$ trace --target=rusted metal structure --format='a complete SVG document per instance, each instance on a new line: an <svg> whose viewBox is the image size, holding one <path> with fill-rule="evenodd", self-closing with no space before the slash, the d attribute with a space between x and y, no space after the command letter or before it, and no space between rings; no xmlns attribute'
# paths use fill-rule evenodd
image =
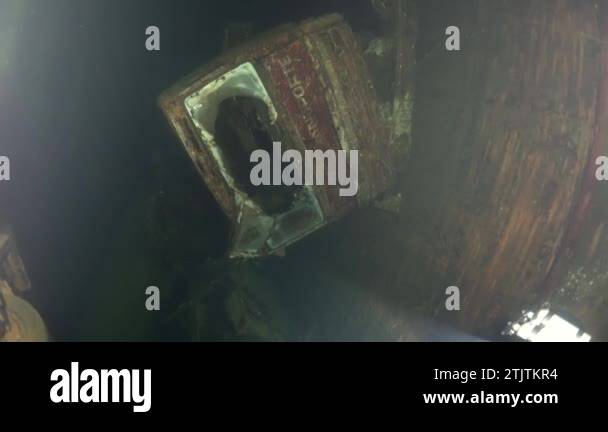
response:
<svg viewBox="0 0 608 432"><path fill-rule="evenodd" d="M196 167L233 226L230 255L234 257L249 257L278 253L292 243L359 206L367 204L388 188L392 177L390 162L388 128L381 115L375 92L356 41L349 27L339 15L329 15L295 25L286 25L228 51L224 55L183 79L160 97L160 105ZM265 190L251 188L249 181L249 157L252 150L271 145L273 141L280 141L284 149L307 150L359 150L359 190L355 197L341 197L336 186L303 186L298 188Z"/></svg>
<svg viewBox="0 0 608 432"><path fill-rule="evenodd" d="M396 270L395 276L385 283L402 288L411 302L432 298L439 315L446 286L457 285L463 294L461 313L443 313L446 319L455 320L462 326L483 334L494 334L507 321L518 316L522 309L546 299L545 282L561 253L597 127L598 91L603 80L600 58L602 36L599 29L597 11L593 2L580 2L535 0L527 2L467 2L465 11L436 29L445 29L447 25L458 25L462 31L463 50L453 54L439 47L420 62L418 72L414 144L404 185L405 197L416 205L407 205L401 221L401 237L406 248L386 265Z"/></svg>
<svg viewBox="0 0 608 432"><path fill-rule="evenodd" d="M5 227L0 227L0 341L44 341L48 340L47 330L42 319L34 307L20 296L32 287L10 230Z"/></svg>
<svg viewBox="0 0 608 432"><path fill-rule="evenodd" d="M608 2L604 0L598 2L599 22L599 35L597 39L601 72L597 95L597 102L595 116L595 127L585 170L569 223L560 254L545 285L546 294L552 303L557 303L574 316L583 324L600 340L608 340L608 324L606 320L608 312L608 183L598 181L595 175L597 167L596 160L598 156L608 155L608 46L605 42L608 37Z"/></svg>
<svg viewBox="0 0 608 432"><path fill-rule="evenodd" d="M47 330L43 320L35 308L28 302L16 294L6 282L0 279L0 342L44 342L48 340Z"/></svg>
<svg viewBox="0 0 608 432"><path fill-rule="evenodd" d="M5 226L0 226L0 280L4 280L15 289L17 293L23 293L27 291L32 287L24 265L15 243L14 238L9 228Z"/></svg>
<svg viewBox="0 0 608 432"><path fill-rule="evenodd" d="M321 226L374 199L389 186L395 163L407 169L394 191L405 197L400 215L395 222L377 214L346 228L352 236L365 236L365 254L348 253L361 243L335 245L327 266L353 269L349 275L373 287L393 302L444 319L480 335L496 335L524 309L539 306L549 299L581 319L595 339L605 324L602 313L608 310L606 244L606 194L593 177L595 155L606 154L607 61L605 3L578 3L565 0L520 2L471 0L450 5L457 13L449 15L449 23L434 15L424 30L433 42L451 24L462 29L462 52L447 52L442 43L418 56L414 123L416 128L407 152L396 153L391 149L404 123L398 115L401 101L411 99L413 85L404 71L413 58L412 47L397 37L392 109L383 120L352 33L339 17L331 16L281 28L233 50L180 82L161 97L162 107L189 154L234 227L231 255L252 256L274 253ZM361 190L357 199L340 198L335 188L324 186L297 191L287 208L277 212L269 211L234 180L225 148L204 125L216 124L219 108L226 89L244 77L253 79L251 95L261 100L269 137L295 149L359 149L361 154ZM462 290L462 311L456 315L444 312L445 287L456 285ZM407 14L397 13L393 20L396 35L407 34ZM568 292L584 300L563 301Z"/></svg>

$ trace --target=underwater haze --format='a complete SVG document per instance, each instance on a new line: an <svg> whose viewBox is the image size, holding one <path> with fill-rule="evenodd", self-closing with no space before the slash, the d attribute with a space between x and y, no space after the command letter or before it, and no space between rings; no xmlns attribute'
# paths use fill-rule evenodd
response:
<svg viewBox="0 0 608 432"><path fill-rule="evenodd" d="M600 44L593 37L571 45L558 34L575 30L550 24L562 20L588 34L601 31L592 8L539 1L527 2L417 1L408 2L408 29L409 63L399 82L395 57L403 42L391 32L396 18L383 14L382 1L355 0L265 1L225 0L144 1L0 0L0 154L11 157L11 181L0 183L0 218L10 222L33 288L26 296L43 318L54 341L361 341L498 340L504 327L522 308L537 306L547 299L592 329L596 338L603 339L608 331L605 261L587 258L602 251L599 239L593 252L571 252L585 270L576 274L579 263L560 261L575 205L582 182L599 79ZM275 27L333 13L340 13L353 31L384 117L397 124L390 143L392 153L378 153L377 164L395 166L391 186L373 203L354 209L275 254L248 259L227 257L234 228L159 107L159 96L179 80L222 54L226 31L235 23L246 23L252 31L246 42ZM464 312L445 310L446 287L461 287ZM460 27L462 52L453 53L445 49L446 27ZM160 51L145 50L148 26L160 28ZM146 310L146 287L160 288L159 311ZM583 232L588 244L604 232ZM402 92L407 103L398 110L394 104ZM569 62L559 60L560 48Z"/></svg>

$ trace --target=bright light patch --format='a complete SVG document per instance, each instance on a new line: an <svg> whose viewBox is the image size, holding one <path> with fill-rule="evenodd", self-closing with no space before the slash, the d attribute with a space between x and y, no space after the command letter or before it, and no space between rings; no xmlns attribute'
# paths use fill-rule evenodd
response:
<svg viewBox="0 0 608 432"><path fill-rule="evenodd" d="M591 336L584 332L574 325L552 312L548 308L544 308L536 312L529 311L524 313L518 321L510 323L508 328L504 333L510 336L516 336L522 339L532 342L590 342Z"/></svg>

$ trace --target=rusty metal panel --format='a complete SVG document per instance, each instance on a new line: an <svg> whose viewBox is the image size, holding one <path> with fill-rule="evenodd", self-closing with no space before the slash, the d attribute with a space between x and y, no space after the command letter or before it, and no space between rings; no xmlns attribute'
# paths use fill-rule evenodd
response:
<svg viewBox="0 0 608 432"><path fill-rule="evenodd" d="M330 110L325 95L326 91L321 81L310 53L302 41L298 40L276 53L265 59L263 63L275 83L274 92L284 117L283 121L293 123L298 137L296 141L304 149L319 149L324 151L330 149L337 149L338 138ZM352 198L340 198L337 186L316 187L316 194L320 202L325 215L331 219L343 213L352 207Z"/></svg>
<svg viewBox="0 0 608 432"><path fill-rule="evenodd" d="M590 3L530 1L511 8L511 2L479 2L478 13L464 18L471 33L466 50L455 57L440 49L418 66L415 143L406 179L408 200L417 204L409 207L403 221L403 243L409 246L397 260L398 275L392 283L396 286L409 286L408 299L423 298L424 292L434 295L452 284L467 293L462 315L445 315L465 328L488 334L518 316L522 309L543 300L543 285L559 253L593 138L600 68L597 45L599 34L595 7ZM461 85L444 85L453 81Z"/></svg>
<svg viewBox="0 0 608 432"><path fill-rule="evenodd" d="M248 257L279 253L290 244L361 205L365 205L387 189L392 177L392 168L381 161L388 146L388 129L380 113L378 102L361 54L351 30L339 15L330 15L295 25L286 25L233 49L180 81L161 96L160 105L199 172L232 224L233 229L230 256ZM218 122L230 98L246 100L259 123L255 125L274 141L280 141L284 149L307 150L359 150L359 194L355 197L344 197L339 195L339 186L310 185L285 195L286 204L278 210L267 207L243 181L242 166L237 168L227 141L222 142Z"/></svg>
<svg viewBox="0 0 608 432"><path fill-rule="evenodd" d="M44 322L34 307L21 296L31 288L31 284L11 231L7 226L0 226L0 342L7 341L48 341L48 334Z"/></svg>
<svg viewBox="0 0 608 432"><path fill-rule="evenodd" d="M361 178L359 192L357 196L358 203L363 205L374 199L388 187L393 176L393 166L389 165L390 155L388 129L382 122L378 103L364 103L375 100L376 96L369 75L356 72L366 69L362 55L360 55L357 42L348 28L344 26L337 26L329 29L313 41L316 58L327 58L323 70L325 78L330 84L332 91L328 101L335 116L334 121L337 127L342 148L357 149L360 155L360 168Z"/></svg>
<svg viewBox="0 0 608 432"><path fill-rule="evenodd" d="M13 238L11 231L7 228L0 227L0 280L5 280L17 293L23 293L31 288L31 284L26 270Z"/></svg>

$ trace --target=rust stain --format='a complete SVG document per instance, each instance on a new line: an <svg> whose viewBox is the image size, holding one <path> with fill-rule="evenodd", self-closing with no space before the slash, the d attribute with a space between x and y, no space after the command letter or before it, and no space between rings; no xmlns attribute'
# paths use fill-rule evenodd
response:
<svg viewBox="0 0 608 432"><path fill-rule="evenodd" d="M387 189L393 176L390 164L380 164L388 141L386 126L354 36L341 16L334 14L293 25L285 25L231 50L181 80L161 95L159 104L200 174L232 224L234 234L231 256L256 256L282 252L283 248L324 225L369 202ZM273 141L282 141L285 147L301 150L339 150L348 148L359 150L359 192L356 198L339 196L339 186L312 186L297 196L298 204L280 214L267 214L232 180L234 176L222 161L222 153L192 117L185 105L186 99L193 95L200 96L200 91L210 85L221 87L222 77L245 64L252 65L267 96L263 103L272 105L277 115L268 132ZM244 243L248 243L245 255L237 249ZM197 101L189 108L204 106Z"/></svg>
<svg viewBox="0 0 608 432"><path fill-rule="evenodd" d="M467 294L466 312L458 315L462 327L479 331L496 328L542 296L542 287L559 253L578 188L586 166L595 132L596 89L599 84L599 58L586 54L592 39L599 34L595 8L590 4L583 5L563 0L551 2L534 0L521 4L517 17L501 13L510 9L507 1L479 2L479 23L492 22L494 27L477 40L470 40L466 61L472 75L472 88L482 90L463 102L465 109L474 110L470 124L440 129L442 135L434 130L437 126L430 123L424 133L435 139L424 143L426 149L449 160L465 149L472 155L466 164L458 165L437 181L425 176L425 170L433 170L437 159L421 160L410 176L428 178L431 186L422 192L413 191L412 202L425 199L421 194L431 194L443 200L422 215L415 214L417 231L430 234L437 225L455 251L431 246L431 250L439 252L423 260L406 251L405 262L419 262L416 283L435 279L455 283ZM408 230L408 235L423 243L425 238ZM427 277L439 268L447 269L438 277ZM592 36L584 40L571 36L582 33ZM455 148L446 149L445 142L451 142ZM455 141L454 136L467 137ZM432 63L429 68L441 66Z"/></svg>

